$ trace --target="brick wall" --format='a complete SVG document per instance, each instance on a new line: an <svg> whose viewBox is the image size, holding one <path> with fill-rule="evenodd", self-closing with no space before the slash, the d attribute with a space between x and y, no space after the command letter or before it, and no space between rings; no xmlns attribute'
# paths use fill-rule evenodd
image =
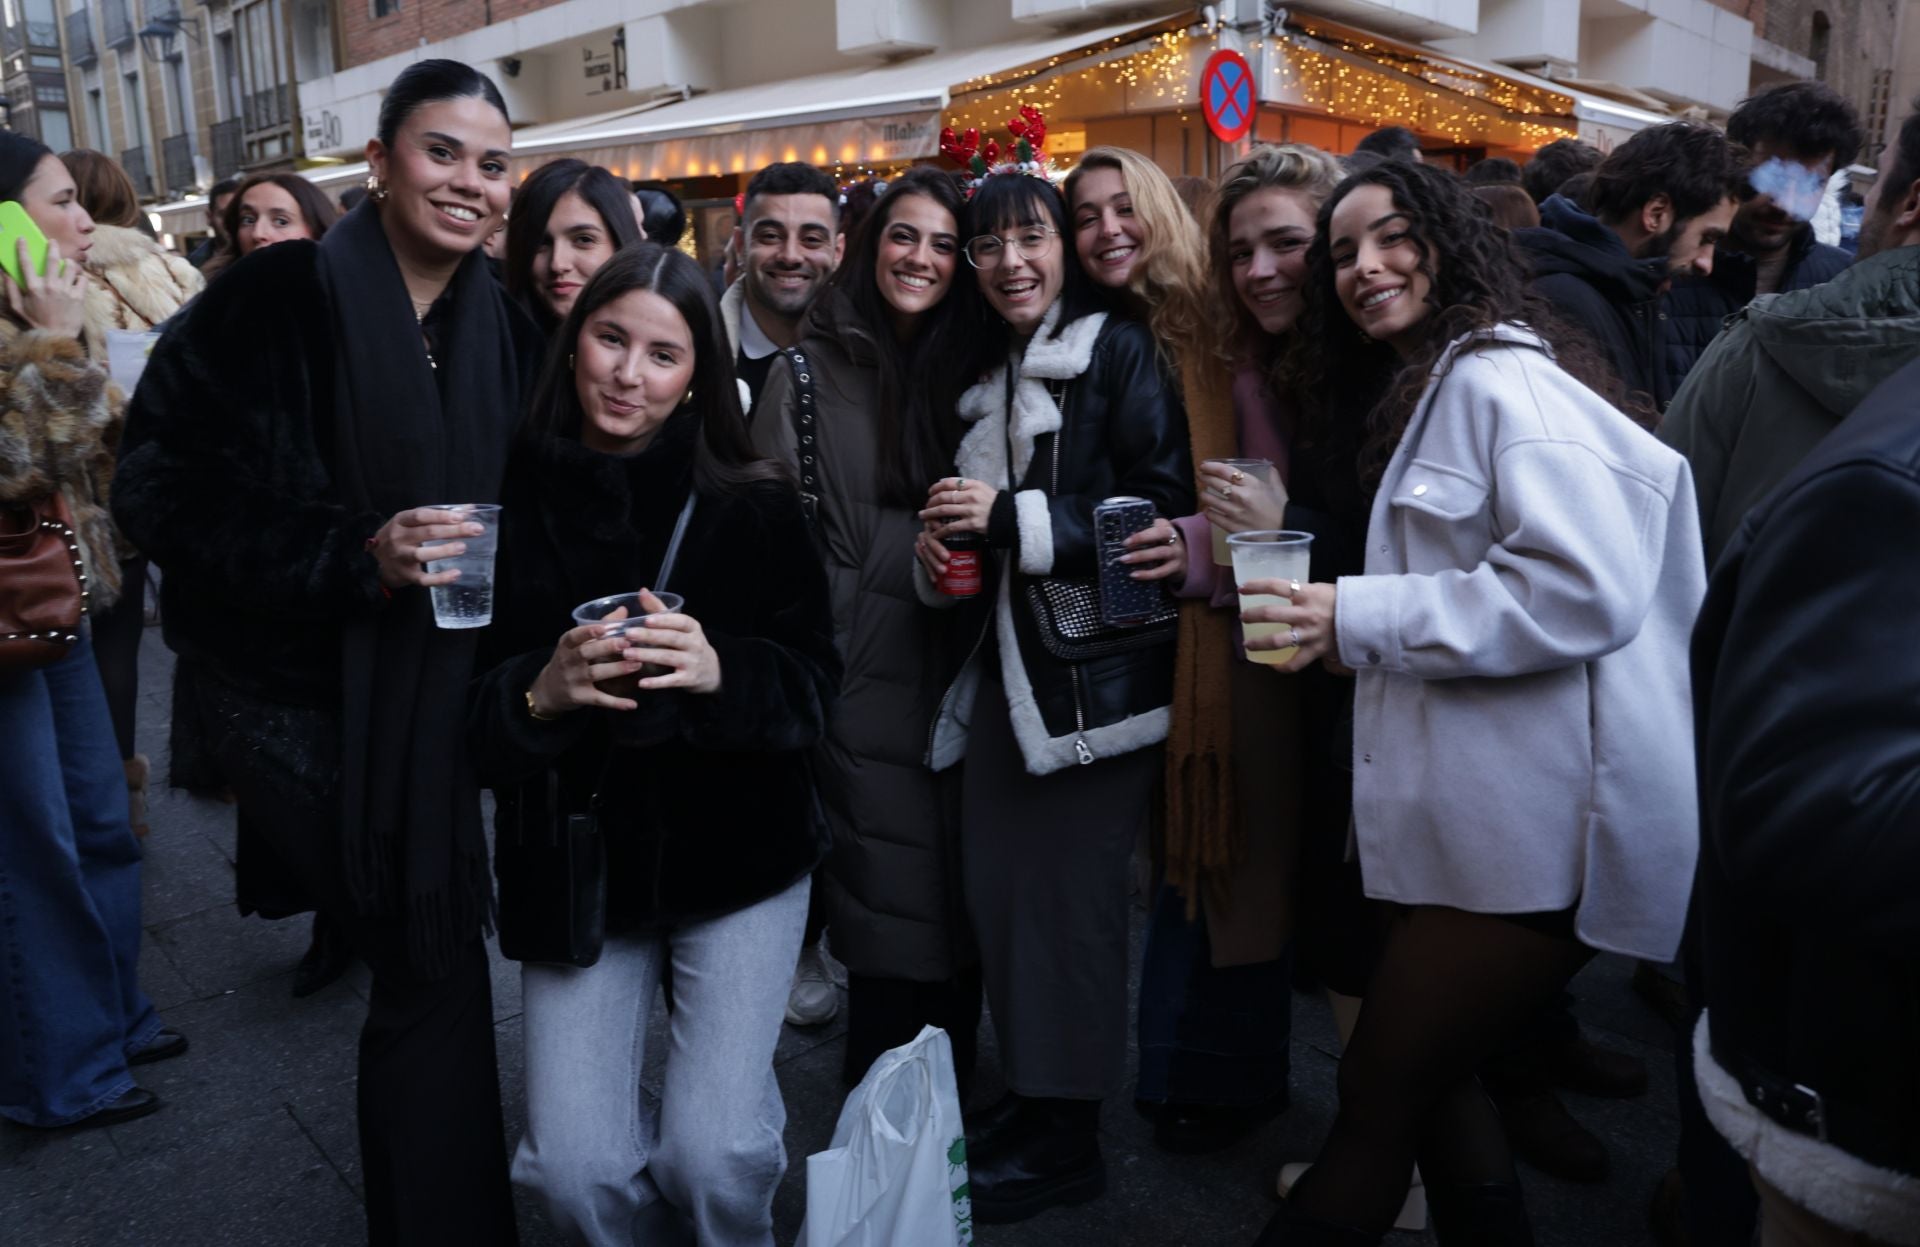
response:
<svg viewBox="0 0 1920 1247"><path fill-rule="evenodd" d="M1890 68L1895 51L1898 0L1711 0L1713 4L1751 19L1757 35L1796 54L1825 62L1822 79L1867 114L1875 73ZM1815 14L1824 14L1827 21L1826 45L1823 59L1815 41Z"/></svg>
<svg viewBox="0 0 1920 1247"><path fill-rule="evenodd" d="M548 7L560 0L399 0L399 12L374 19L372 0L342 0L337 14L345 56L342 68L352 67L413 49L423 42L434 43L481 28L491 22L505 21Z"/></svg>

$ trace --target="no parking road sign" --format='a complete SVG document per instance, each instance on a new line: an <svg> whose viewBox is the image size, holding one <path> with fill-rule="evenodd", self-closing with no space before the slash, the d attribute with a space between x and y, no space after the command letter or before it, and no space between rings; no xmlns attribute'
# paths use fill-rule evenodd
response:
<svg viewBox="0 0 1920 1247"><path fill-rule="evenodd" d="M1214 52L1205 65L1199 87L1203 117L1213 135L1222 142L1233 143L1241 139L1251 127L1255 116L1254 81L1248 62L1239 52L1224 48Z"/></svg>

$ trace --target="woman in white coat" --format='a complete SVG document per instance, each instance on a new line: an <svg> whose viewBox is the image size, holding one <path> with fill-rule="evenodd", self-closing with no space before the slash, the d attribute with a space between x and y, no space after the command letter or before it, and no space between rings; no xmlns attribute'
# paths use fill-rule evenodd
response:
<svg viewBox="0 0 1920 1247"><path fill-rule="evenodd" d="M1323 1151L1259 1244L1372 1243L1392 1224L1417 1158L1440 1242L1504 1245L1533 1242L1498 1118L1472 1077L1494 1046L1601 949L1665 961L1677 947L1698 847L1686 646L1705 583L1688 466L1583 382L1613 387L1591 350L1556 329L1529 295L1521 263L1458 178L1431 167L1389 161L1347 179L1324 206L1312 252L1306 340L1316 345L1301 388L1335 412L1368 412L1359 475L1372 494L1364 574L1324 584L1247 586L1291 601L1244 614L1292 629L1252 648L1300 647L1283 673L1323 660L1356 672L1353 833L1367 895L1380 904L1383 944L1340 1075L1341 1109ZM1361 391L1370 377L1391 377L1377 397Z"/></svg>

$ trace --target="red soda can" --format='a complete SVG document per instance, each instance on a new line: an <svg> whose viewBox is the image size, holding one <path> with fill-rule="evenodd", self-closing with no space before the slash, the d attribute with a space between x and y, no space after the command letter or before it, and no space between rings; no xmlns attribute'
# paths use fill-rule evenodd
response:
<svg viewBox="0 0 1920 1247"><path fill-rule="evenodd" d="M942 540L949 554L946 569L938 578L936 586L942 594L955 598L969 598L977 595L983 587L986 544L984 537L974 533L955 533Z"/></svg>

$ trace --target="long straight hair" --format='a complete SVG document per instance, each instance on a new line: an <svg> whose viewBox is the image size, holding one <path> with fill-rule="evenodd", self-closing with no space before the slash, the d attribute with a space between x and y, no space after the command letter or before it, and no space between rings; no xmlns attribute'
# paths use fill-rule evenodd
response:
<svg viewBox="0 0 1920 1247"><path fill-rule="evenodd" d="M547 227L555 207L567 193L576 193L599 217L616 250L640 240L641 234L635 217L633 201L625 185L605 170L573 158L562 158L539 167L523 182L514 200L507 225L506 249L502 271L508 295L520 302L540 327L551 332L559 322L533 287L532 268L534 258L546 241Z"/></svg>
<svg viewBox="0 0 1920 1247"><path fill-rule="evenodd" d="M689 405L700 425L693 461L696 490L716 497L756 483L791 481L781 464L756 456L747 434L734 373L734 364L710 282L695 261L678 250L645 241L620 249L586 284L552 342L529 409L525 427L534 434L562 438L578 437L584 420L572 364L583 325L604 306L631 292L646 291L659 295L678 311L688 326L695 360ZM667 418L680 418L680 409Z"/></svg>
<svg viewBox="0 0 1920 1247"><path fill-rule="evenodd" d="M1144 245L1129 278L1126 301L1133 313L1148 324L1166 362L1175 366L1200 366L1211 352L1206 296L1206 244L1199 227L1169 178L1158 165L1135 151L1106 145L1086 152L1064 183L1064 196L1070 214L1075 211L1077 189L1086 172L1104 168L1120 172L1136 218L1145 229ZM1068 246L1078 264L1077 237L1069 236Z"/></svg>
<svg viewBox="0 0 1920 1247"><path fill-rule="evenodd" d="M850 240L846 258L830 282L874 340L877 376L873 411L879 448L876 486L883 503L898 507L921 506L932 481L950 469L963 431L955 410L958 397L971 378L966 375L963 327L977 293L971 271L961 252L965 241L959 234L966 207L951 174L921 166L894 180ZM878 253L900 205L919 196L946 210L954 218L956 272L942 301L921 316L910 339L903 344L894 330L897 314L880 291Z"/></svg>

